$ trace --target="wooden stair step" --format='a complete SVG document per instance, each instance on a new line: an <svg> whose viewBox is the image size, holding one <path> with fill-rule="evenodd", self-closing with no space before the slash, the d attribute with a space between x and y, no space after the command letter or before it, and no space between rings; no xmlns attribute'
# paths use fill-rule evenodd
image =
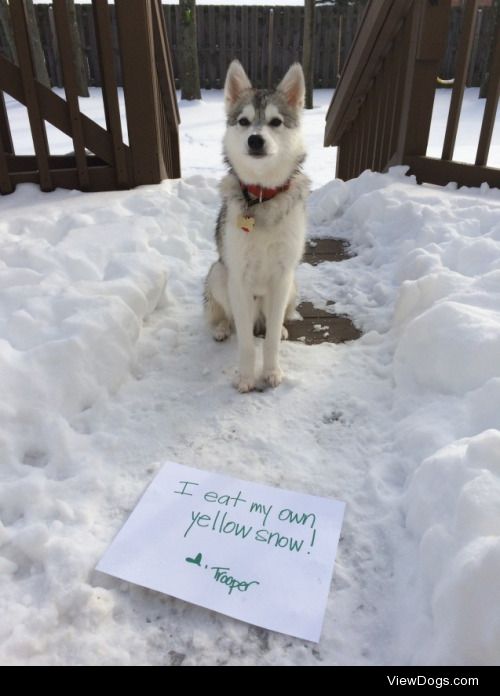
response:
<svg viewBox="0 0 500 696"><path fill-rule="evenodd" d="M349 249L349 245L346 240L331 238L322 239L320 238L315 238L307 240L302 261L313 265L317 265L325 261L329 261L338 262L353 257Z"/></svg>
<svg viewBox="0 0 500 696"><path fill-rule="evenodd" d="M348 316L335 314L316 308L309 302L303 302L297 308L302 320L295 320L284 322L289 334L289 340L302 342L308 345L317 344L325 342L336 343L342 343L359 338L363 334L353 323Z"/></svg>

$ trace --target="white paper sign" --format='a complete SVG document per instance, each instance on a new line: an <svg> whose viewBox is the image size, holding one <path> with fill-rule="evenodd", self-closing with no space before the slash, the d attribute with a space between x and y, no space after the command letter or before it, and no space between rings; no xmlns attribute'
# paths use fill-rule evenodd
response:
<svg viewBox="0 0 500 696"><path fill-rule="evenodd" d="M275 488L168 462L159 472L97 566L98 570L130 582L159 591L265 628L317 642L320 636L345 506L342 502Z"/></svg>

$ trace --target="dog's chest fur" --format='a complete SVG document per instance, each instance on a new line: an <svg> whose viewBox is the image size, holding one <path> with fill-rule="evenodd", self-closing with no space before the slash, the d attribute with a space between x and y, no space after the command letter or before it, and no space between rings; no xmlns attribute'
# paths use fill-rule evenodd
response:
<svg viewBox="0 0 500 696"><path fill-rule="evenodd" d="M242 279L247 287L251 287L254 295L262 296L266 294L272 281L278 276L294 268L299 262L303 253L305 224L305 201L309 186L307 178L298 172L292 179L289 190L280 193L270 200L247 209L246 202L242 194L238 180L234 174L229 174L224 180L221 186L224 201L219 220L217 235L220 257L230 274ZM238 225L238 219L246 213L255 219L255 225L250 232L245 232Z"/></svg>

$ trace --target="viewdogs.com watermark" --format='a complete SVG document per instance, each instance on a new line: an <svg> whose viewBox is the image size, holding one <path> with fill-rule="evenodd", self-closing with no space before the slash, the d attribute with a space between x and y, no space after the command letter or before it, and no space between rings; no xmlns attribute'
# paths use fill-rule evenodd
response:
<svg viewBox="0 0 500 696"><path fill-rule="evenodd" d="M425 686L439 688L451 686L479 686L479 677L437 677L421 675L402 677L395 675L385 675L390 686L402 687L405 686Z"/></svg>

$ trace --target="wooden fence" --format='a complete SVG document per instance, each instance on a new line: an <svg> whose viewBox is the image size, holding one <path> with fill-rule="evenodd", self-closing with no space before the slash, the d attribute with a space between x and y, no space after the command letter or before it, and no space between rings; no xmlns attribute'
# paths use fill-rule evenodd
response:
<svg viewBox="0 0 500 696"><path fill-rule="evenodd" d="M223 6L198 5L197 9L198 43L201 86L205 88L222 88L228 64L237 56L247 69L251 78L257 86L266 86L268 78L268 65L271 60L271 76L279 79L292 62L302 59L303 7ZM329 87L335 85L360 21L366 0L361 0L341 10L333 6L318 7L316 13L315 81L316 87ZM89 4L76 4L76 13L81 43L87 65L89 86L102 86L93 11ZM37 4L35 10L48 72L53 86L62 86L62 73L57 49L56 34L52 5ZM173 68L177 89L180 85L177 56L180 16L179 5L163 5L173 57ZM12 60L8 36L2 25L0 0L0 52ZM110 6L112 26L111 39L115 56L119 53L114 7ZM122 85L122 75L118 64L117 84ZM272 42L268 38L272 10Z"/></svg>
<svg viewBox="0 0 500 696"><path fill-rule="evenodd" d="M201 86L205 88L221 88L229 62L235 57L240 58L256 86L267 86L270 62L271 76L276 82L294 60L301 60L304 7L224 6L198 5L197 10L198 45ZM315 87L334 87L347 57L367 0L359 0L342 8L334 6L320 6L316 7L315 30L314 81ZM472 51L472 58L467 85L479 85L484 75L487 58L487 47L491 41L495 11L493 7L479 7ZM79 31L87 68L89 85L101 86L101 79L93 12L89 4L76 4L76 11ZM51 5L37 4L35 9L48 71L53 86L62 86L62 72L58 56L53 11ZM452 78L458 42L458 37L464 10L455 6L452 10L449 38L439 75L444 78ZM173 67L176 87L180 87L177 57L180 15L178 5L163 5L173 56ZM119 55L118 36L113 8L111 5L111 40L115 56ZM2 28L0 0L0 52L11 58L8 36ZM121 70L118 63L118 85L122 84Z"/></svg>
<svg viewBox="0 0 500 696"><path fill-rule="evenodd" d="M119 43L119 54L114 57L111 40L113 29L107 0L93 0L89 10L93 13L95 51L99 64L106 121L106 130L80 112L78 100L77 73L70 29L70 21L65 0L54 0L51 10L61 73L66 99L61 98L39 81L34 71L33 50L29 37L26 7L23 0L9 0L13 36L17 57L15 62L0 54L0 193L10 193L19 182L38 182L42 190L48 191L58 187L98 190L133 187L140 184L157 183L166 177L180 177L178 138L178 114L166 28L159 0L115 0L114 9ZM4 97L4 92L26 106L34 145L35 156L15 155ZM62 156L50 156L45 124L46 120L73 139L74 154ZM117 57L122 74L129 145L123 141L115 71Z"/></svg>
<svg viewBox="0 0 500 696"><path fill-rule="evenodd" d="M338 145L337 176L343 179L356 177L366 169L382 171L393 165L406 164L419 181L440 184L455 181L462 185L477 186L484 182L500 188L500 169L487 166L488 156L500 91L500 22L496 26L496 32L492 39L493 52L484 113L474 165L456 162L453 157L463 95L469 69L475 34L478 0L466 0L454 70L455 79L441 158L431 158L426 155L438 74L446 44L450 19L450 0L371 0L328 112L324 145Z"/></svg>

